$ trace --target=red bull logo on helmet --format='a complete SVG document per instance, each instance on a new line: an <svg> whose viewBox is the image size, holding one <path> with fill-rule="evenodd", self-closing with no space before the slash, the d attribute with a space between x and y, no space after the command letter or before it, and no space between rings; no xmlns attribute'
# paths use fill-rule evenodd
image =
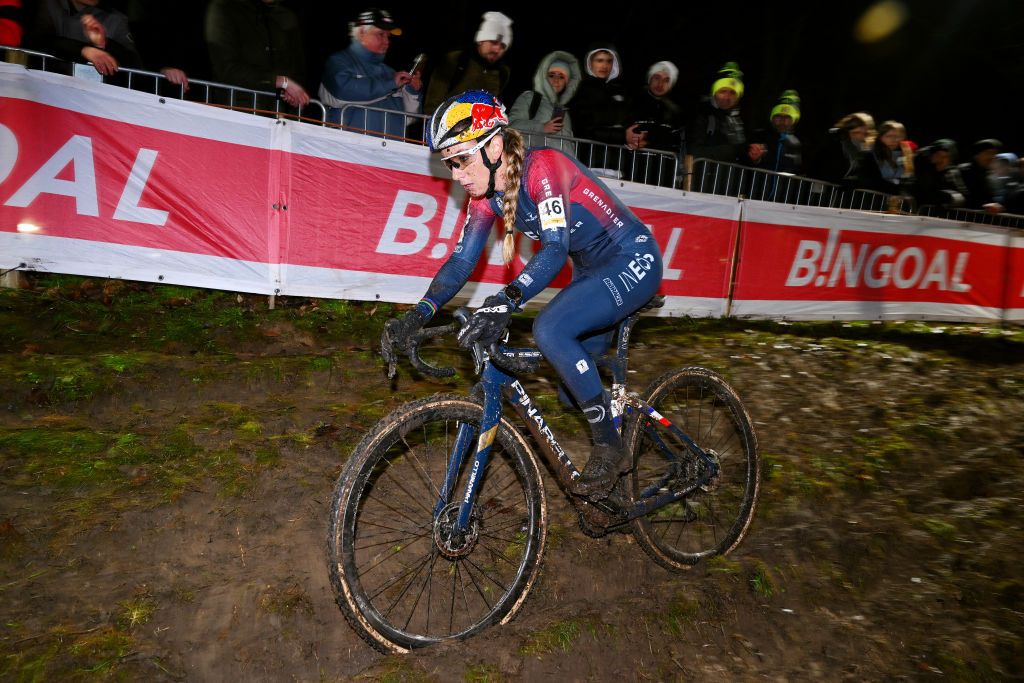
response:
<svg viewBox="0 0 1024 683"><path fill-rule="evenodd" d="M503 108L495 102L489 104L481 103L473 103L471 111L471 116L472 120L471 129L476 130L489 129L500 123L508 124L508 120L504 113Z"/></svg>

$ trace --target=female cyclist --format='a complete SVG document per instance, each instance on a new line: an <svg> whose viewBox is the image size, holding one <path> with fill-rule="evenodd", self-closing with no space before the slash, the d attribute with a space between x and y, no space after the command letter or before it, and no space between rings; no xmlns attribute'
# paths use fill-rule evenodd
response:
<svg viewBox="0 0 1024 683"><path fill-rule="evenodd" d="M488 345L500 339L512 313L544 289L564 267L568 255L573 261L573 279L538 313L533 328L534 340L582 409L592 429L593 450L577 484L577 492L593 499L606 498L619 475L630 469L594 359L607 348L610 328L648 302L657 292L662 276L662 255L649 230L593 174L572 156L545 147L525 149L519 132L509 127L504 105L489 92L476 90L451 97L436 110L430 122L430 144L470 197L463 234L453 253L438 271L422 300L411 310L386 325L383 341L406 353L412 336L464 286L478 261L495 220L502 216L505 227L503 255L507 265L515 255L514 227L542 245L518 275L502 291L487 298L459 333L460 344L468 347L476 341Z"/></svg>

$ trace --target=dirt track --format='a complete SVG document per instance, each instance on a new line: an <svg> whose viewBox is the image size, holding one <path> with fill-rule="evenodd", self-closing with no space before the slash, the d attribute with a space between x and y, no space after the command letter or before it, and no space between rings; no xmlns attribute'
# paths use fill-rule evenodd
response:
<svg viewBox="0 0 1024 683"><path fill-rule="evenodd" d="M746 541L731 557L677 576L658 567L624 534L594 540L584 536L551 477L546 482L553 523L541 580L517 620L468 641L397 656L381 656L356 637L333 603L323 547L332 485L351 447L378 416L408 398L466 387L466 380L434 385L404 372L394 389L383 382L371 349L386 311L357 306L328 310L312 302L286 301L270 312L262 300L209 295L179 288L113 287L72 279L34 292L0 292L3 411L0 415L0 678L7 680L121 679L170 680L854 680L912 679L1007 680L1024 672L1024 578L1021 574L1024 362L1021 337L983 328L920 326L783 326L749 323L644 322L636 328L634 366L638 387L672 364L703 364L724 373L746 399L759 431L765 476L758 516Z"/></svg>

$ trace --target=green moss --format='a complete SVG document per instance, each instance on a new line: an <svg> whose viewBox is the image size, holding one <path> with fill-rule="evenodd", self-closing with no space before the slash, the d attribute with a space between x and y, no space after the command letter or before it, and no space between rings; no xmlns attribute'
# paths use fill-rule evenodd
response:
<svg viewBox="0 0 1024 683"><path fill-rule="evenodd" d="M554 653L558 650L568 652L581 634L581 629L586 623L581 619L566 619L554 623L542 630L534 632L528 636L526 643L520 647L520 653L529 656L537 656Z"/></svg>
<svg viewBox="0 0 1024 683"><path fill-rule="evenodd" d="M482 663L468 666L463 674L462 679L465 683L500 683L505 680L500 671L496 666L489 664Z"/></svg>

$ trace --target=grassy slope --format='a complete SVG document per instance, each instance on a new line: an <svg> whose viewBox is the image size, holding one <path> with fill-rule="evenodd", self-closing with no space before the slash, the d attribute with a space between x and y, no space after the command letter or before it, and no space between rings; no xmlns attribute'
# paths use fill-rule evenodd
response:
<svg viewBox="0 0 1024 683"><path fill-rule="evenodd" d="M1021 552L1022 414L1024 334L992 327L909 324L780 324L764 322L675 320L645 323L639 330L634 365L645 379L657 374L671 357L720 369L745 393L762 433L765 486L757 524L761 537L741 557L713 562L696 597L681 593L662 604L653 621L669 637L722 618L722 593L742 592L753 606L851 607L846 617L876 655L875 672L894 668L913 675L938 671L962 680L994 680L1024 669L1024 577L1017 568ZM243 499L272 471L290 466L292 455L314 446L345 455L374 420L402 400L440 389L438 385L414 380L399 396L383 381L373 351L390 305L287 299L268 311L266 298L184 288L56 277L36 281L34 291L0 290L0 493L7 502L26 495L47 503L0 514L0 601L38 580L77 538L129 512L160 509L192 491L213 486L222 500ZM0 678L133 677L146 670L131 655L146 645L145 624L161 606L149 593L135 593L116 599L98 626L56 611L27 627L28 616L12 608L0 626ZM598 634L631 628L596 615L567 619L563 615L525 634L517 650L525 660L567 651ZM470 661L463 675L466 680L496 680L503 673L493 661ZM302 612L304 597L284 591L265 609ZM418 677L416 660L397 664L387 657L376 673ZM904 650L882 642L896 633L916 644ZM554 529L553 542L578 542L577 532ZM442 360L463 362L449 350L439 350Z"/></svg>

